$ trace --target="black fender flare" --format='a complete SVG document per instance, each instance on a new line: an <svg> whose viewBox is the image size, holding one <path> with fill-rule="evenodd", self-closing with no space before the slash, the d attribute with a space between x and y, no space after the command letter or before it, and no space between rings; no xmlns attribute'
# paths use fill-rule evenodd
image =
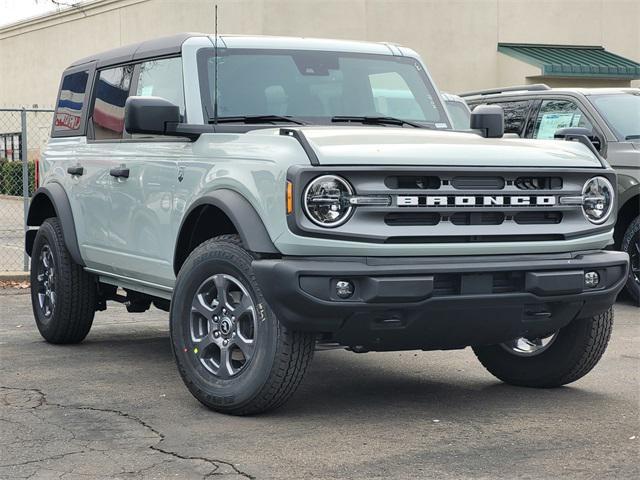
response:
<svg viewBox="0 0 640 480"><path fill-rule="evenodd" d="M231 221L238 233L245 248L256 253L278 254L280 253L274 245L261 219L252 205L246 198L234 190L226 189L219 189L197 199L188 209L181 222L174 250L174 257L173 264L176 275L178 270L177 266L179 242L185 222L194 210L204 205L209 205L219 208Z"/></svg>
<svg viewBox="0 0 640 480"><path fill-rule="evenodd" d="M27 226L32 227L39 227L49 216L43 208L43 202L49 201L53 206L55 214L62 226L65 244L73 260L81 266L86 266L81 256L71 206L67 195L63 187L58 183L51 182L37 189L30 204L27 217ZM33 245L37 231L36 229L30 229L26 231L25 240L25 249L28 255L31 256Z"/></svg>

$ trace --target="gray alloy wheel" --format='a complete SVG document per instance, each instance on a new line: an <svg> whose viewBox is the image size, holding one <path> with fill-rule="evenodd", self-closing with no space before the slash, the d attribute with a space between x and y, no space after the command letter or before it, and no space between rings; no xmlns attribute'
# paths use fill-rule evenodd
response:
<svg viewBox="0 0 640 480"><path fill-rule="evenodd" d="M313 355L316 337L314 333L293 331L280 322L270 309L262 294L253 272L252 264L257 255L245 249L238 235L222 235L206 241L194 249L179 270L171 304L170 331L172 346L179 373L192 395L206 406L219 412L240 415L256 414L279 407L291 397L300 383Z"/></svg>
<svg viewBox="0 0 640 480"><path fill-rule="evenodd" d="M539 355L549 348L557 337L557 331L545 337L531 339L524 337L519 337L501 344L502 347L508 352L514 355L528 357Z"/></svg>
<svg viewBox="0 0 640 480"><path fill-rule="evenodd" d="M258 331L256 309L250 294L238 279L228 274L216 274L205 280L197 290L192 302L189 324L190 328L184 332L190 336L189 340L193 350L202 365L217 378L226 379L239 374L250 362L254 356L256 336Z"/></svg>
<svg viewBox="0 0 640 480"><path fill-rule="evenodd" d="M48 244L42 246L37 263L37 283L35 287L37 290L37 295L38 303L45 321L50 319L54 311L56 300L56 291L55 286L56 268L54 258L51 249Z"/></svg>

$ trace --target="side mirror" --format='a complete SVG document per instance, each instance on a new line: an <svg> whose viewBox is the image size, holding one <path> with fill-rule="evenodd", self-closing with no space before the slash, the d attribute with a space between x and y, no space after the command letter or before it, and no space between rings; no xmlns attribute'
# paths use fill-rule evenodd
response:
<svg viewBox="0 0 640 480"><path fill-rule="evenodd" d="M602 146L601 142L597 135L591 130L583 127L565 127L557 130L554 135L554 139L572 140L576 140L584 142L585 137L589 140L590 144L594 146L596 150L600 151Z"/></svg>
<svg viewBox="0 0 640 480"><path fill-rule="evenodd" d="M498 105L479 105L472 111L470 119L470 128L480 130L483 137L488 138L501 138L504 134L504 113L502 107Z"/></svg>
<svg viewBox="0 0 640 480"><path fill-rule="evenodd" d="M181 121L179 107L165 99L158 97L151 97L131 96L127 98L125 105L125 128L128 133L135 134L166 135L170 129Z"/></svg>

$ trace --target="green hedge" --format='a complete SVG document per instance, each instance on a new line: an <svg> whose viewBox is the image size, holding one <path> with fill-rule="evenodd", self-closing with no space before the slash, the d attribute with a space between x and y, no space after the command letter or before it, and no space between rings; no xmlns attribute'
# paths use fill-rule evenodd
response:
<svg viewBox="0 0 640 480"><path fill-rule="evenodd" d="M22 175L22 162L18 161L0 161L0 195L23 196ZM29 182L29 194L30 196L34 193L35 179L35 162L28 162Z"/></svg>

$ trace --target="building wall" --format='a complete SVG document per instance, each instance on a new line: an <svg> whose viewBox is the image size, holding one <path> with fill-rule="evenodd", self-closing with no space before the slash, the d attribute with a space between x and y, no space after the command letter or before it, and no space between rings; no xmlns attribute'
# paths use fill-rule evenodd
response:
<svg viewBox="0 0 640 480"><path fill-rule="evenodd" d="M412 47L422 55L439 87L444 91L458 92L496 86L539 81L539 70L497 52L497 42L519 42L600 45L618 54L640 62L640 0L217 0L219 7L219 33L279 35L296 35L393 42ZM54 102L61 71L72 61L95 52L146 39L182 31L214 32L214 0L102 0L85 4L82 10L74 9L0 29L0 106L51 106ZM565 79L556 82L566 86ZM604 81L596 84L617 84Z"/></svg>

